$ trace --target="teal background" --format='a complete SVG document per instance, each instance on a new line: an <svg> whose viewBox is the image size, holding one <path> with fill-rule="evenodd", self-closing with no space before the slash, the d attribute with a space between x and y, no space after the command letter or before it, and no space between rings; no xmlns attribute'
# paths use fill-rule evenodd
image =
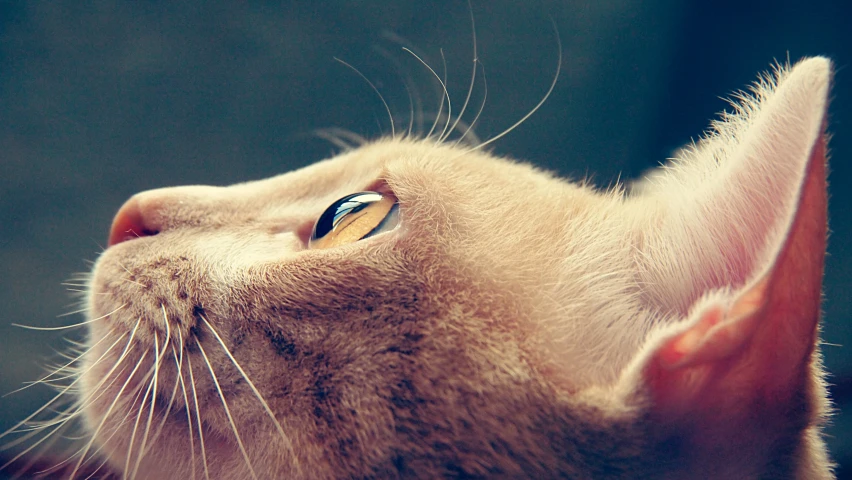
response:
<svg viewBox="0 0 852 480"><path fill-rule="evenodd" d="M411 44L440 74L444 52L449 88L458 109L468 85L472 57L470 18L465 1L209 2L87 2L34 0L26 2L0 1L0 365L0 392L10 391L42 374L41 366L62 346L60 335L16 329L10 323L49 326L77 322L81 316L57 317L76 308L63 282L87 267L103 248L112 216L124 200L137 191L168 185L195 183L222 185L276 174L329 156L334 149L309 134L316 128L338 126L372 138L388 131L382 104L364 81L333 57L354 65L382 91L400 122L406 121L410 104L401 78L406 77L432 113L439 95L429 73L400 47ZM475 131L484 139L497 134L523 116L546 92L555 70L557 45L549 16L556 22L564 50L563 70L553 94L537 114L492 146L496 152L524 159L577 179L589 175L602 187L619 178L634 178L701 133L715 113L728 107L721 98L750 83L773 62L819 54L833 57L838 69L831 108L831 234L825 284L824 351L839 414L829 432L833 456L842 464L841 477L852 474L852 411L852 231L852 127L852 40L849 2L779 0L771 3L748 1L531 1L473 1L480 58L487 74L488 102ZM43 387L0 399L0 431L33 410L53 394Z"/></svg>

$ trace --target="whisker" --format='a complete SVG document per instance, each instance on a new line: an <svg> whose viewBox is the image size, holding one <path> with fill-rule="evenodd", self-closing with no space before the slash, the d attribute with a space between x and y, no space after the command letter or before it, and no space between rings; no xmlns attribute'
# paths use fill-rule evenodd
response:
<svg viewBox="0 0 852 480"><path fill-rule="evenodd" d="M75 455L79 454L79 458L76 463L74 468L69 476L72 480L84 462L87 455L93 444L95 439L103 428L107 420L115 407L121 398L124 391L129 384L147 356L148 351L144 351L142 355L115 396L115 397L106 411L97 427L92 433L89 441L84 448Z"/></svg>
<svg viewBox="0 0 852 480"><path fill-rule="evenodd" d="M41 444L35 454L31 455L25 464L18 470L18 474L29 471L40 460L44 454L52 449L54 444L63 436L60 432L66 429L71 423L66 423L59 426L43 438L49 438L49 440ZM40 474L53 472L58 469L61 465L54 465L36 473ZM0 471L6 467L0 467Z"/></svg>
<svg viewBox="0 0 852 480"><path fill-rule="evenodd" d="M4 470L19 459L38 447L44 442L51 439L43 445L39 453L31 457L27 464L22 467L19 471L26 471L31 465L35 463L45 450L51 446L59 437L55 435L59 430L68 427L69 422L63 422L58 424L55 428L41 438L36 441L27 448L20 452L4 464L0 466L0 471ZM43 430L35 430L24 436L25 442ZM72 406L69 410L73 409Z"/></svg>
<svg viewBox="0 0 852 480"><path fill-rule="evenodd" d="M0 450L7 450L20 444L24 443L45 430L51 427L65 423L64 421L51 421L42 423L38 422L34 422L29 424L28 428L18 430L19 433L27 432L19 438L5 444L3 446ZM62 417L75 408L71 406L62 412L57 412L58 417ZM36 446L34 444L24 452L25 453ZM36 443L40 443L43 439Z"/></svg>
<svg viewBox="0 0 852 480"><path fill-rule="evenodd" d="M407 93L409 106L409 121L404 138L410 138L412 134L412 130L414 126L415 119L414 115L415 113L414 98L412 94L412 89L411 80L408 75L404 74L399 61L390 54L386 49L376 46L373 48L382 56L393 64L398 75L401 79Z"/></svg>
<svg viewBox="0 0 852 480"><path fill-rule="evenodd" d="M101 381L92 389L92 393L86 398L79 402L78 412L82 412L87 406L92 404L103 395L109 387L102 388L107 379L109 379L127 357L134 339L142 320L140 316L132 330L125 346L115 363L103 377ZM90 437L90 439L85 448L79 450L73 454L62 463L69 461L82 451L82 456L76 465L72 474L71 479L80 467L98 432L103 425L112 409L118 401L122 393L144 359L144 355L139 360L133 369L108 409L98 428ZM92 366L89 370L100 363L106 354L106 351ZM110 386L118 379L118 375L110 381ZM82 373L78 378L78 380L83 377ZM125 367L122 367L122 373Z"/></svg>
<svg viewBox="0 0 852 480"><path fill-rule="evenodd" d="M389 118L392 133L391 137L396 139L395 131L395 127L393 117L390 108L388 104L378 89L368 78L352 65L334 56L334 60L335 60L351 69L365 81L379 97L381 101L384 106Z"/></svg>
<svg viewBox="0 0 852 480"><path fill-rule="evenodd" d="M485 68L481 61L479 62L479 66L482 71L483 93L483 97L479 108L471 123L467 127L464 132L455 143L456 146L463 142L465 138L469 136L472 137L471 143L476 146L482 142L472 129L479 119L484 110L486 104L488 91L487 78L485 72Z"/></svg>
<svg viewBox="0 0 852 480"><path fill-rule="evenodd" d="M3 395L0 398L4 398L8 396L19 392L38 384L45 383L49 380L54 381L62 380L77 376L73 373L63 377L53 377L66 369L70 369L72 365L80 360L108 337L104 336L86 350L81 353L77 356L72 358L66 363L56 368L50 373L37 380L30 382L19 388L11 391ZM111 350L123 337L119 337L107 351Z"/></svg>
<svg viewBox="0 0 852 480"><path fill-rule="evenodd" d="M173 405L175 400L177 397L177 393L180 387L180 383L176 380L172 392L170 396L169 401L166 406L165 412L152 437L152 441L159 437L167 421ZM174 355L174 349L172 346L173 350Z"/></svg>
<svg viewBox="0 0 852 480"><path fill-rule="evenodd" d="M39 422L31 422L32 427L28 429L20 429L21 432L29 430L36 431L40 431L55 425L66 423L82 414L86 407L102 396L101 388L110 377L105 375L92 390L94 392L100 392L96 397L93 393L83 400L78 400L69 408L62 412L57 412L56 418L47 421ZM117 378L112 378L107 388L111 387ZM124 367L119 372L119 374L124 371Z"/></svg>
<svg viewBox="0 0 852 480"><path fill-rule="evenodd" d="M112 311L99 317L75 324L65 326L53 327L39 327L13 323L11 325L16 327L30 330L45 331L56 331L70 329L90 324L107 317L119 311L127 306L126 303ZM75 314L87 310L85 309L69 313L67 314L59 315L59 317Z"/></svg>
<svg viewBox="0 0 852 480"><path fill-rule="evenodd" d="M126 425L137 404L140 399L143 390L147 391L146 384L152 376L154 368L150 368L135 387L131 394L126 395L124 399L120 399L118 405L122 408L127 407L124 416L112 427L111 432L106 438L101 441L101 445L92 453L91 458L95 458L103 450L104 445L108 445L111 440L121 431L122 427ZM145 406L140 402L140 409ZM128 401L127 397L133 397Z"/></svg>
<svg viewBox="0 0 852 480"><path fill-rule="evenodd" d="M470 101L475 84L477 68L478 68L478 50L477 40L475 20L471 1L468 0L468 6L470 14L473 55L473 65L471 79L464 103L451 128L442 135L439 140L440 142L444 142L451 133L455 131L461 120Z"/></svg>
<svg viewBox="0 0 852 480"><path fill-rule="evenodd" d="M13 432L17 431L21 426L26 424L46 409L70 390L82 378L82 374L67 386L45 404L23 420L19 422L14 426L0 434L0 439ZM84 373L88 372L100 362L123 337L123 335L93 363Z"/></svg>
<svg viewBox="0 0 852 480"><path fill-rule="evenodd" d="M124 467L123 471L125 475L130 471L130 459L132 455L134 442L145 405L150 394L151 398L151 408L149 415L153 413L153 408L155 403L156 393L153 389L156 387L157 373L157 363L159 359L159 347L158 334L154 330L154 344L155 354L154 361L151 368L152 375L145 392L139 407L131 434ZM141 457L144 453L140 447L137 457ZM131 480L135 475L130 475Z"/></svg>
<svg viewBox="0 0 852 480"><path fill-rule="evenodd" d="M132 283L141 287L145 288L147 287L143 284L137 281L133 280L129 278L123 278L121 279L129 283Z"/></svg>
<svg viewBox="0 0 852 480"><path fill-rule="evenodd" d="M411 136L412 130L419 135L424 132L424 113L422 97L419 94L417 88L408 88L409 83L413 86L413 82L410 75L406 74L403 81L409 94L413 94L411 99L414 103L415 128L409 128L408 136ZM420 53L416 47L402 37L391 31L384 31L382 35L389 40L401 46L406 46L423 57L424 55ZM396 64L399 71L401 71L400 62L387 53L384 57L388 58Z"/></svg>
<svg viewBox="0 0 852 480"><path fill-rule="evenodd" d="M367 139L351 131L345 129L332 127L314 130L313 134L318 137L329 142L330 143L345 151L351 150L357 146L361 146L369 142Z"/></svg>
<svg viewBox="0 0 852 480"><path fill-rule="evenodd" d="M119 357L109 371L104 375L95 387L90 389L92 393L85 398L79 401L78 411L82 411L90 405L91 405L103 396L108 388L102 388L105 383L113 374L123 362L129 352L141 321L141 316L131 332L128 341ZM102 355L92 366L89 370L102 361L105 355ZM116 380L117 376L110 383L109 388ZM121 371L125 370L123 366Z"/></svg>
<svg viewBox="0 0 852 480"><path fill-rule="evenodd" d="M253 468L249 457L241 439L224 395L213 368L200 342L199 342L197 338L195 340L200 352L206 363L218 393L234 434L242 455L253 479L257 479L258 478Z"/></svg>
<svg viewBox="0 0 852 480"><path fill-rule="evenodd" d="M446 134L453 117L452 112L452 108L449 93L446 86L448 83L447 77L448 73L446 58L443 49L441 48L440 53L442 61L443 71L443 83L448 104L447 119L440 135L439 135L436 143L440 144L445 134Z"/></svg>
<svg viewBox="0 0 852 480"><path fill-rule="evenodd" d="M354 149L355 147L344 140L340 137L331 132L330 132L325 129L320 129L313 132L313 135L332 144L334 146L344 151L349 151Z"/></svg>
<svg viewBox="0 0 852 480"><path fill-rule="evenodd" d="M188 370L190 377L190 384L192 392L196 414L196 418L203 464L206 480L210 480L203 433L202 428L200 412L193 371L191 360L191 356L187 355L186 357L188 365Z"/></svg>
<svg viewBox="0 0 852 480"><path fill-rule="evenodd" d="M292 443L266 401L262 395L249 377L226 346L224 342L218 333L204 316L199 316L217 340L225 353L247 383L254 394L263 407L267 414L270 418L278 431L281 437L285 442L292 455L297 468L299 468L298 461L293 448Z"/></svg>
<svg viewBox="0 0 852 480"><path fill-rule="evenodd" d="M449 105L450 101L449 94L445 83L433 68L426 63L423 59L410 49L407 47L403 47L403 50L413 56L423 65L428 69L437 80L443 89L443 93L436 118L436 119L425 138L431 138L443 111L444 100L446 100ZM448 111L451 111L451 107L448 105ZM442 56L443 58L443 51Z"/></svg>
<svg viewBox="0 0 852 480"><path fill-rule="evenodd" d="M369 142L368 139L356 133L349 130L342 128L333 127L324 129L322 129L334 134L338 137L345 139L357 146L363 145Z"/></svg>
<svg viewBox="0 0 852 480"><path fill-rule="evenodd" d="M154 368L155 368L153 380L153 391L151 405L149 412L145 431L131 478L135 478L141 463L142 458L146 452L147 443L155 408L160 365L163 357L166 353L166 348L169 344L171 337L170 326L165 308L161 303L161 308L166 331L166 337L164 341L162 351L159 349L157 336L155 331L155 346L156 358ZM163 424L168 416L168 407L163 416ZM176 393L175 387L169 405L169 409Z"/></svg>
<svg viewBox="0 0 852 480"><path fill-rule="evenodd" d="M88 307L83 307L69 312L68 312L57 315L56 318L61 318L74 315L88 312L91 309ZM81 288L83 287L82 285Z"/></svg>
<svg viewBox="0 0 852 480"><path fill-rule="evenodd" d="M508 128L499 134L464 152L467 153L484 148L485 146L494 142L509 133L523 123L537 111L547 100L553 91L557 83L561 70L563 53L561 39L555 20L551 17L551 22L553 26L557 42L558 52L558 57L556 71L553 79L549 88L541 100L524 116Z"/></svg>
<svg viewBox="0 0 852 480"><path fill-rule="evenodd" d="M191 457L192 480L196 479L196 466L194 440L192 420L189 401L182 371L183 357L184 350L182 334L180 329L178 329L179 340L181 348L180 350L180 354L178 355L173 344L171 346L173 354L177 367L177 381L179 384L183 395L185 408L187 416L187 423L189 430L189 440L192 459Z"/></svg>
<svg viewBox="0 0 852 480"><path fill-rule="evenodd" d="M92 479L103 466L109 461L105 458L85 479L83 480L88 480Z"/></svg>

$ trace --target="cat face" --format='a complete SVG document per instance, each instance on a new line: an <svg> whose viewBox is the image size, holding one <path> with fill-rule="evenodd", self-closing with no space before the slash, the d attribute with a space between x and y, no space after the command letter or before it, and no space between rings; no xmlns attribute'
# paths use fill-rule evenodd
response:
<svg viewBox="0 0 852 480"><path fill-rule="evenodd" d="M89 340L77 381L87 435L84 445L63 467L71 477L104 466L101 472L139 478L289 478L499 476L598 478L831 478L830 466L819 430L827 405L815 346L826 227L824 120L831 66L819 57L778 72L700 142L627 193L620 187L604 193L474 148L427 139L391 138L370 143L309 167L269 179L223 187L189 186L147 191L132 197L117 214L107 248L88 280ZM315 223L340 197L373 190L397 205L398 222L330 245L310 241ZM355 210L337 215L367 232L380 223Z"/></svg>
<svg viewBox="0 0 852 480"><path fill-rule="evenodd" d="M296 461L315 472L369 471L386 461L400 439L401 415L424 428L437 428L441 416L455 436L464 430L446 412L518 389L542 395L547 388L536 369L554 371L543 349L542 319L571 318L575 331L583 328L581 321L609 303L596 275L567 279L564 263L605 265L629 259L635 235L613 215L619 195L598 196L591 190L561 181L529 167L458 148L419 141L382 141L287 175L225 188L179 187L141 193L129 201L117 218L118 229L154 233L115 244L100 258L91 282L93 316L107 315L92 326L92 339L106 339L87 357L92 366L83 377L88 389L109 391L91 405L90 428L111 433L115 428L108 418L131 419L104 447L133 469L135 456L126 453L142 446L142 427L131 444L138 408L118 403L107 416L113 398L123 398L152 382L144 377L159 350L155 403L173 406L162 436L179 440L172 446L158 439L156 449L185 452L189 434L186 415L202 413L205 448L218 453L205 464L216 473L243 461L230 424L240 432L252 466L271 456L279 461L271 472L287 471ZM400 227L383 234L330 249L307 249L306 234L327 205L350 192L383 188L398 198ZM577 362L576 375L559 375L567 388L577 389L602 370L612 381L617 357L602 369L593 362ZM555 241L574 230L608 234L594 245ZM581 295L569 312L555 298L568 280ZM348 463L325 454L344 446L350 450ZM264 400L282 426L283 436L263 406ZM628 329L619 335L628 340L643 336ZM124 375L112 370L123 354ZM607 279L617 289L630 278ZM134 347L127 353L122 350L132 332ZM188 384L191 369L198 406ZM417 456L399 454L401 461L417 461ZM192 461L184 455L168 467ZM143 364L133 376L128 373L140 360ZM219 392L220 388L230 409L226 413ZM435 442L451 442L435 432ZM135 225L120 223L131 216ZM242 373L257 387L257 395Z"/></svg>
<svg viewBox="0 0 852 480"><path fill-rule="evenodd" d="M702 143L626 197L620 190L602 193L472 149L425 140L391 139L375 142L307 168L270 179L227 187L178 187L145 192L130 199L115 219L112 244L96 265L91 282L92 342L82 376L85 391L103 393L82 404L95 443L112 467L130 476L290 477L496 475L647 476L663 478L798 475L807 478L831 476L817 428L824 410L824 392L814 350L825 234L824 144L822 130L830 64L817 58L779 75L780 87L768 84ZM325 249L309 248L309 233L325 208L339 198L362 190L377 190L398 203L399 226Z"/></svg>

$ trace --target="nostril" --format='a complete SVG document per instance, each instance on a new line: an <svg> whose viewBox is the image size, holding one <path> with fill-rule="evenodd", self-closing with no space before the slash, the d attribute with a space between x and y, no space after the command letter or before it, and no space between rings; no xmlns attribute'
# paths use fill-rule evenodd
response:
<svg viewBox="0 0 852 480"><path fill-rule="evenodd" d="M137 199L133 197L126 202L119 210L113 220L108 241L108 246L112 246L125 241L146 236L152 236L159 233L158 229L154 228L146 222Z"/></svg>

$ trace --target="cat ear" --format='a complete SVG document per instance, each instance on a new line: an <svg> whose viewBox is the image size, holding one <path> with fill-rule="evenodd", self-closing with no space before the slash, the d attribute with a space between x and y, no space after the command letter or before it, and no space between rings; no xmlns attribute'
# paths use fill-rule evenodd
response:
<svg viewBox="0 0 852 480"><path fill-rule="evenodd" d="M709 291L741 287L758 275L778 254L797 212L808 166L823 134L832 64L826 58L811 58L785 70L779 69L775 78L765 78L753 88L753 96L741 94L734 113L725 115L698 144L683 150L671 164L659 170L643 182L642 195L636 198L637 218L642 218L638 262L646 302L650 308L683 316Z"/></svg>
<svg viewBox="0 0 852 480"><path fill-rule="evenodd" d="M662 420L722 428L720 436L737 434L721 427L742 428L747 419L789 418L777 412L803 407L800 393L806 391L818 326L827 223L826 212L826 149L824 125L831 68L829 60L817 58L802 62L788 72L781 72L778 86L767 85L735 115L716 127L718 133L691 154L704 156L683 161L704 161L700 164L679 164L680 170L663 181L674 182L681 173L700 174L707 185L693 182L681 189L673 219L684 223L679 226L669 225L670 217L658 223L657 251L670 255L665 260L686 264L674 278L687 286L674 293L670 310L676 314L687 300L686 321L658 330L627 372L650 393L653 412ZM683 252L663 248L667 232L689 246ZM721 137L734 142L734 149L713 144ZM665 268L675 272L678 266L670 263ZM683 215L691 207L692 219Z"/></svg>

